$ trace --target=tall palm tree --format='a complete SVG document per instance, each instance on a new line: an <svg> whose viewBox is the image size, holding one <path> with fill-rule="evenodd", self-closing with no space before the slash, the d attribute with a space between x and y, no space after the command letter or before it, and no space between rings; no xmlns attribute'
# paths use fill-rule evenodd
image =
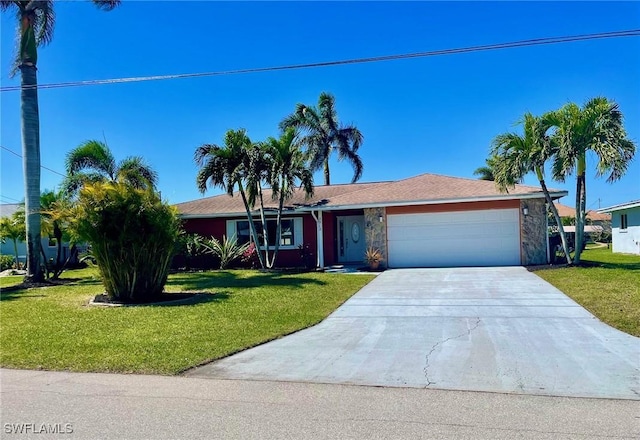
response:
<svg viewBox="0 0 640 440"><path fill-rule="evenodd" d="M271 169L269 174L268 181L272 189L272 197L278 200L275 247L272 259L267 265L272 268L275 263L281 240L281 227L284 202L293 196L297 183L304 191L307 198L313 195L313 175L307 164L306 158L297 139L296 130L288 127L278 140L270 136L265 143L267 153L270 159Z"/></svg>
<svg viewBox="0 0 640 440"><path fill-rule="evenodd" d="M574 264L579 264L584 240L584 229L586 214L586 159L587 151L592 151L597 156L596 177L609 174L606 181L610 183L620 179L626 172L628 165L635 155L636 145L628 139L623 124L623 117L618 104L603 97L597 97L588 101L581 107L573 103L569 103L551 115L555 131L553 137L558 146L553 165L553 173L554 179L564 182L566 178L576 172L576 250L574 256Z"/></svg>
<svg viewBox="0 0 640 440"><path fill-rule="evenodd" d="M108 146L102 142L94 140L90 140L83 143L68 153L66 159L66 166L67 176L63 183L64 191L71 196L75 195L84 184L102 181L123 182L139 189L154 189L158 179L157 174L141 157L135 156L128 157L117 163Z"/></svg>
<svg viewBox="0 0 640 440"><path fill-rule="evenodd" d="M568 265L571 262L567 240L558 211L551 198L545 181L544 172L545 163L553 156L555 149L551 139L547 134L551 126L550 114L546 114L541 117L537 117L527 112L520 122L524 127L523 136L516 133L507 133L496 136L492 143L493 170L496 185L500 191L504 192L522 180L524 176L530 172L535 172L543 191L546 202L553 214L558 226L564 251Z"/></svg>
<svg viewBox="0 0 640 440"><path fill-rule="evenodd" d="M223 188L229 196L233 196L236 185L243 201L248 219L250 230L255 243L259 243L258 236L251 211L252 206L249 202L245 188L250 168L248 151L252 148L252 143L243 128L238 130L228 130L225 135L223 147L213 144L204 144L198 147L194 154L194 160L200 168L196 177L196 184L200 192L204 194L208 186L217 186ZM257 252L261 267L265 268L265 263L261 253Z"/></svg>
<svg viewBox="0 0 640 440"><path fill-rule="evenodd" d="M35 282L43 280L44 276L39 259L40 235L40 144L37 84L37 48L52 41L55 21L54 0L0 0L0 11L15 10L18 22L17 51L13 72L21 71L21 112L23 168L25 191L26 229L28 272L25 278L26 282ZM91 0L97 7L107 11L116 7L121 2L117 0Z"/></svg>
<svg viewBox="0 0 640 440"><path fill-rule="evenodd" d="M363 141L363 136L359 129L353 125L343 125L338 121L334 96L323 91L319 96L318 107L308 106L298 103L294 113L288 116L279 124L282 131L291 128L299 129L304 135L301 139L301 143L307 146L311 169L316 170L323 168L325 185L330 185L330 179L329 160L333 151L337 152L339 160L347 159L353 167L354 171L352 183L358 181L362 175L363 165L360 157L357 153Z"/></svg>

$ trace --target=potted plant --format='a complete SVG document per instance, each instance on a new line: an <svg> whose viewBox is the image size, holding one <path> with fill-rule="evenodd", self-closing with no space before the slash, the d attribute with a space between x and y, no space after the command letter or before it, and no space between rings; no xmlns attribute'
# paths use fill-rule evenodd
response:
<svg viewBox="0 0 640 440"><path fill-rule="evenodd" d="M383 256L381 251L377 248L371 246L366 249L364 262L367 263L370 269L374 270L378 269L379 265L383 260Z"/></svg>

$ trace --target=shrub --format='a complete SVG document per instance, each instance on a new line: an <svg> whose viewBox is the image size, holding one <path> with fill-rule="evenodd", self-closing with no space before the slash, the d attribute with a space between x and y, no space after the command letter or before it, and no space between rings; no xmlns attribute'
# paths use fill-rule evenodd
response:
<svg viewBox="0 0 640 440"><path fill-rule="evenodd" d="M218 240L214 237L204 240L202 244L206 251L220 258L220 269L226 269L235 260L244 256L245 252L249 249L250 244L246 243L242 245L238 244L236 237L234 235L229 239L224 235L222 241Z"/></svg>
<svg viewBox="0 0 640 440"><path fill-rule="evenodd" d="M126 302L144 302L152 300L161 294L166 283L170 264L179 230L180 224L175 208L163 203L157 194L151 190L136 189L124 183L101 182L87 185L81 190L74 212L74 219L72 227L77 235L91 244L91 252L98 266L108 298Z"/></svg>
<svg viewBox="0 0 640 440"><path fill-rule="evenodd" d="M0 271L8 270L9 269L13 268L14 262L15 262L15 258L13 256L9 255L0 255Z"/></svg>

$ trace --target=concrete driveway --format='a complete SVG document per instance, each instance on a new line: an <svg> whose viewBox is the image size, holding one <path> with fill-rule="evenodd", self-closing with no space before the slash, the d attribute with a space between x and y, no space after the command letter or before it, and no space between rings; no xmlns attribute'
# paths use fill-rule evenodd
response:
<svg viewBox="0 0 640 440"><path fill-rule="evenodd" d="M640 340L607 326L554 287L522 267L495 268L408 269L390 270L381 274L322 322L316 326L190 371L185 375L213 378L289 381L463 390L565 396L615 398L640 400Z"/></svg>

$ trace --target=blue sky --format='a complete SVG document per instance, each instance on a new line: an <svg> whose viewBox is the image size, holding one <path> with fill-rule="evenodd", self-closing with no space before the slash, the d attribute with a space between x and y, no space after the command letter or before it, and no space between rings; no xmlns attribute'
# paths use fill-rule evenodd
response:
<svg viewBox="0 0 640 440"><path fill-rule="evenodd" d="M510 130L526 110L538 115L571 101L581 103L599 94L619 102L631 140L640 141L640 37L621 38L374 63L299 70L45 90L40 90L41 164L63 174L65 154L86 139L106 139L117 159L140 154L159 172L159 188L171 204L198 198L192 152L202 143L220 143L226 129L244 127L255 142L278 134L277 123L299 103L315 104L321 91L334 93L340 120L357 125L366 138L360 152L365 168L361 181L395 180L427 172L473 178L473 170L484 163L493 136ZM57 2L57 23L53 43L39 50L39 83L47 83L125 77L215 71L306 63L446 49L545 37L583 34L640 28L640 3L586 2L435 2L332 2L167 2L127 1L109 14L95 9L88 1ZM595 177L594 159L589 157L588 207L596 208L640 198L640 153L622 180L611 185ZM1 145L20 153L19 92L1 93ZM23 199L22 166L19 158L1 149L1 202ZM19 77L8 78L14 46L15 16L6 13L1 16L1 85L19 85ZM348 183L353 175L349 163L331 162L332 183ZM56 188L62 177L42 169L42 188ZM574 181L548 184L571 192L561 201L572 206ZM529 176L525 183L536 184L535 176ZM207 196L221 193L219 189L210 189Z"/></svg>

